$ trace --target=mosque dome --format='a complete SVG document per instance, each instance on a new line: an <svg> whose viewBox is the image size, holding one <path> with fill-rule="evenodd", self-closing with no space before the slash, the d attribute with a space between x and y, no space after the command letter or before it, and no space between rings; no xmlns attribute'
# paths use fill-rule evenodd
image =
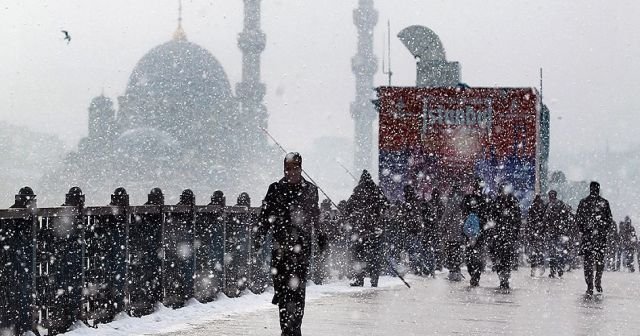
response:
<svg viewBox="0 0 640 336"><path fill-rule="evenodd" d="M114 150L119 169L132 180L139 179L156 179L163 174L163 171L171 171L178 160L181 150L180 145L176 139L167 132L145 127L141 127L123 132L114 142Z"/></svg>
<svg viewBox="0 0 640 336"><path fill-rule="evenodd" d="M123 153L127 155L155 158L162 158L169 157L174 153L179 152L179 145L175 138L166 132L161 131L151 128L136 128L122 133L115 141L115 148L117 153Z"/></svg>
<svg viewBox="0 0 640 336"><path fill-rule="evenodd" d="M233 115L235 111L234 97L225 71L215 57L205 49L187 40L183 32L180 29L172 40L152 49L140 59L130 76L125 95L120 98L120 111L118 121L123 131L143 127L153 128L170 134L182 143L197 140L193 137L198 134L211 134L216 124Z"/></svg>

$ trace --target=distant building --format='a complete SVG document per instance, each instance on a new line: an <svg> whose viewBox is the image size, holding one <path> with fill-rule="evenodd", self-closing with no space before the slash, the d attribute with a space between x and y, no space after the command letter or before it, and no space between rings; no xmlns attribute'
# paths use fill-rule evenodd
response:
<svg viewBox="0 0 640 336"><path fill-rule="evenodd" d="M179 20L178 27L171 40L152 49L143 56L132 71L124 94L117 99L117 111L112 100L103 95L94 98L89 105L88 136L80 141L77 152L70 153L59 170L49 175L45 180L47 196L59 197L72 186L80 186L87 195L89 204L107 202L108 196L116 187L124 186L135 199L143 200L151 187L161 187L167 195L177 195L185 188L192 188L198 197L207 198L216 188L235 193L252 184L251 164L259 164L274 153L267 145L266 136L258 127L267 127L267 112L262 102L265 90L264 84L260 83L260 56L265 44L265 37L259 26L260 0L245 0L245 27L238 39L238 45L243 52L243 81L237 85L237 93L235 97L223 67L209 51L188 40Z"/></svg>

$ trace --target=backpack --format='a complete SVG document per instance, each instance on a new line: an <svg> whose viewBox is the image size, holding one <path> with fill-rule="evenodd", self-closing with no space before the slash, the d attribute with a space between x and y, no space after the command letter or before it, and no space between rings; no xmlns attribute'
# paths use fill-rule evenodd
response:
<svg viewBox="0 0 640 336"><path fill-rule="evenodd" d="M472 212L467 217L464 222L463 228L463 232L467 238L474 239L478 237L480 232L480 219L476 214Z"/></svg>

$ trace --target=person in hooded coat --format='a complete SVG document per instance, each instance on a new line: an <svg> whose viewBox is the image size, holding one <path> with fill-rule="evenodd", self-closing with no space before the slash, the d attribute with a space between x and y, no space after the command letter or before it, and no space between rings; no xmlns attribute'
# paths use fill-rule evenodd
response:
<svg viewBox="0 0 640 336"><path fill-rule="evenodd" d="M368 269L371 279L371 286L377 288L382 259L382 236L384 223L383 218L384 213L388 207L388 201L381 190L372 179L368 171L364 170L358 184L354 189L353 193L347 201L346 211L349 217L352 227L351 236L353 247L354 256L353 279L352 286L364 286L364 274Z"/></svg>
<svg viewBox="0 0 640 336"><path fill-rule="evenodd" d="M548 194L549 198L549 202L544 213L544 221L548 247L550 272L549 277L553 278L557 275L562 278L564 272L566 256L570 215L570 208L562 201L557 198L557 192L551 189Z"/></svg>
<svg viewBox="0 0 640 336"><path fill-rule="evenodd" d="M464 249L465 239L463 232L463 216L462 205L463 195L459 185L454 185L451 190L443 210L441 222L443 229L443 236L445 260L445 266L449 272L448 279L452 281L461 281L463 277L461 271L460 267L462 263Z"/></svg>
<svg viewBox="0 0 640 336"><path fill-rule="evenodd" d="M260 250L264 243L265 236L271 230L273 234L272 260L271 264L274 290L273 304L278 305L281 331L283 336L294 336L301 335L301 326L304 313L307 276L309 272L312 244L313 231L318 230L319 220L318 191L315 185L305 180L302 176L302 156L297 153L288 153L284 160L284 177L280 180L271 184L264 199L256 231L255 249Z"/></svg>
<svg viewBox="0 0 640 336"><path fill-rule="evenodd" d="M609 202L600 195L600 184L597 182L590 182L590 194L581 200L576 212L576 221L580 232L582 236L581 247L581 253L584 258L584 275L587 286L586 295L593 295L594 283L594 265L595 267L595 288L597 292L602 293L602 277L604 269L604 259L607 247L607 238L611 230L614 230L615 223L613 220Z"/></svg>
<svg viewBox="0 0 640 336"><path fill-rule="evenodd" d="M511 272L512 261L516 252L516 247L522 219L519 201L513 194L509 185L503 184L500 188L499 194L492 204L491 217L495 224L495 236L493 241L496 260L496 270L499 277L501 289L510 289L509 281Z"/></svg>
<svg viewBox="0 0 640 336"><path fill-rule="evenodd" d="M541 196L542 195L536 195L528 211L527 218L527 237L529 248L529 256L531 267L531 277L544 273L545 234L545 228L543 219L546 206Z"/></svg>

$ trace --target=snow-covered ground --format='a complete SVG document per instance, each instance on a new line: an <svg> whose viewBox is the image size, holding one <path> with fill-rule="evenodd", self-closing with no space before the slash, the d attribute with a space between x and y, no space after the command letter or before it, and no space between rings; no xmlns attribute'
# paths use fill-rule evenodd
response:
<svg viewBox="0 0 640 336"><path fill-rule="evenodd" d="M116 321L93 328L88 327L81 323L76 324L73 331L67 332L64 336L83 336L150 335L183 331L187 331L197 326L206 325L219 320L237 319L241 320L243 315L269 310L275 310L275 306L271 304L273 291L271 287L266 293L256 295L247 290L241 297L231 299L221 293L216 301L205 304L200 303L194 299L188 302L188 306L178 309L172 309L159 305L157 310L153 314L139 318L131 317L123 313L117 317ZM370 287L348 287L348 280L337 281L321 286L310 284L307 288L307 304L328 296L371 291ZM404 285L397 279L389 277L381 277L378 290L387 289Z"/></svg>
<svg viewBox="0 0 640 336"><path fill-rule="evenodd" d="M467 280L457 283L446 281L446 274L439 274L435 280L409 276L408 280L413 287L409 290L396 278L386 277L382 279L380 288L350 288L345 280L322 286L309 286L303 328L304 336L325 335L493 335L640 335L640 277L637 273L605 272L603 284L605 295L600 300L584 300L585 286L581 269L565 275L564 279L530 278L528 267L513 274L511 293L506 294L495 290L498 282L495 273L484 273L479 288L469 288ZM194 302L187 307L176 310L164 308L152 315L141 318L126 317L97 329L81 328L65 335L153 335L176 336L233 335L279 335L278 315L276 307L270 304L271 294L254 295L249 293L238 299L223 299L204 305Z"/></svg>

